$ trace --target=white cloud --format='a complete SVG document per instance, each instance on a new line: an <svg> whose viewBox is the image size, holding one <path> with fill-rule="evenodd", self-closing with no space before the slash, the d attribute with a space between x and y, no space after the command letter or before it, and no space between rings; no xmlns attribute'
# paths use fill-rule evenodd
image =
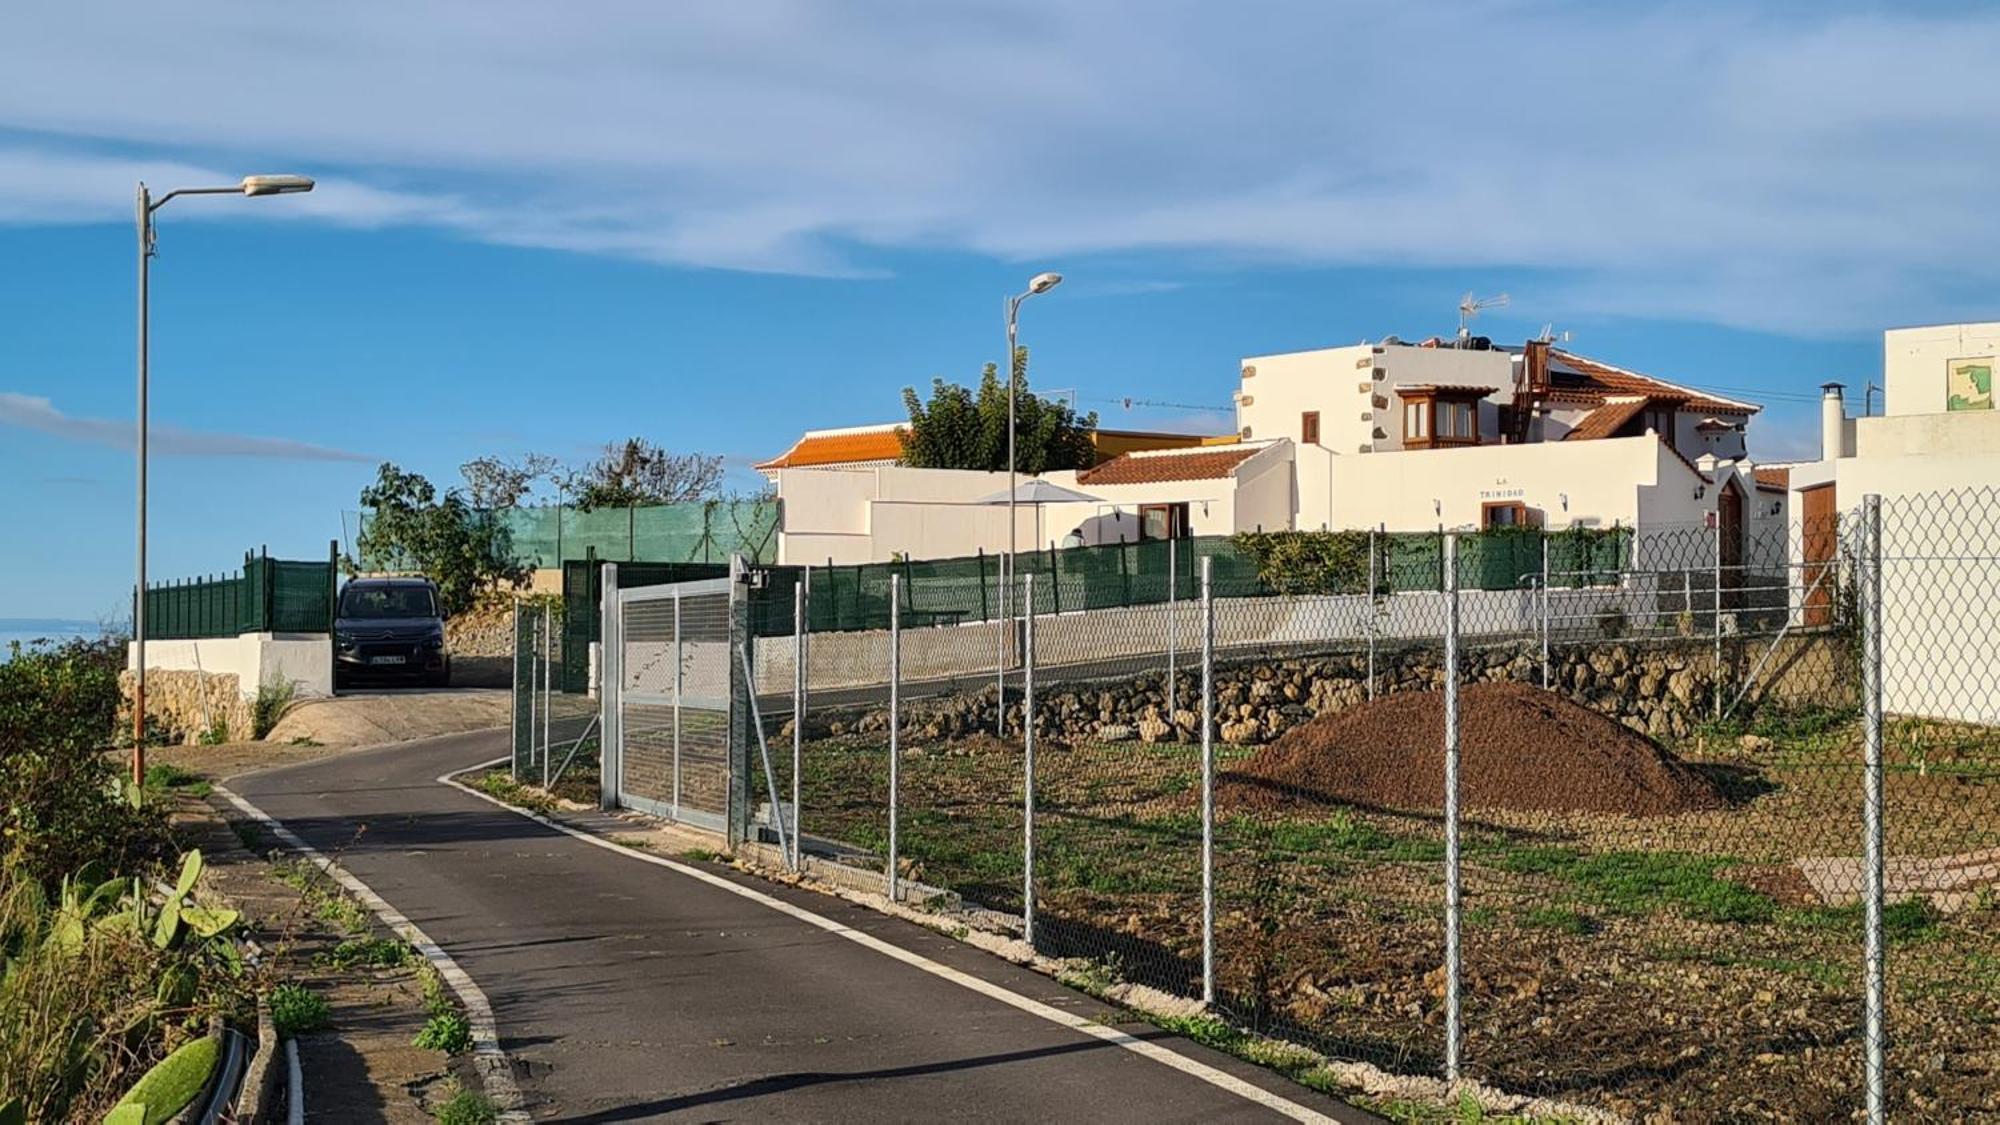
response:
<svg viewBox="0 0 2000 1125"><path fill-rule="evenodd" d="M313 461L368 462L376 459L368 455L286 439L196 431L168 424L153 424L149 433L149 452L165 456L242 457ZM13 425L73 441L132 451L136 440L130 420L77 417L60 412L48 398L10 392L0 392L0 425Z"/></svg>
<svg viewBox="0 0 2000 1125"><path fill-rule="evenodd" d="M326 172L320 193L281 204L200 208L211 219L257 216L440 226L473 238L689 265L824 274L869 273L871 249L967 249L1013 260L1152 251L1274 262L1552 269L1550 314L1635 313L1810 331L1862 332L1886 323L1967 315L2000 273L2000 227L1988 215L2000 154L1978 141L2000 125L1986 70L2000 48L2000 13L1682 4L1647 12L1600 4L1500 0L1445 6L1270 1L1248 6L994 0L976 5L745 0L712 5L596 4L588 10L510 0L409 4L360 0L331 8L267 5L16 6L0 19L0 149L0 222L86 221L129 214L128 181L242 169Z"/></svg>

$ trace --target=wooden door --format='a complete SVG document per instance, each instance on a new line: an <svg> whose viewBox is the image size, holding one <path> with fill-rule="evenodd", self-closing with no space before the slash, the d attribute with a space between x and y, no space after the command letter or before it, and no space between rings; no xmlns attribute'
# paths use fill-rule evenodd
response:
<svg viewBox="0 0 2000 1125"><path fill-rule="evenodd" d="M1803 567L1801 572L1803 624L1810 627L1832 624L1835 589L1837 580L1838 524L1835 486L1830 482L1798 492L1801 503L1801 543Z"/></svg>

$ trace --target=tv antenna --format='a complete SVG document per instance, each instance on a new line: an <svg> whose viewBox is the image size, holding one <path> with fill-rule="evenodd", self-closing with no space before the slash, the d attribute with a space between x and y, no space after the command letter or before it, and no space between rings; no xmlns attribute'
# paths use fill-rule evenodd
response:
<svg viewBox="0 0 2000 1125"><path fill-rule="evenodd" d="M1558 335L1552 322L1545 324L1537 338L1540 342L1551 343L1556 342L1569 343L1573 337L1573 333L1569 330L1564 330Z"/></svg>
<svg viewBox="0 0 2000 1125"><path fill-rule="evenodd" d="M1508 294L1502 293L1486 298L1479 298L1469 291L1462 298L1458 307L1460 321L1458 334L1460 339L1468 338L1471 323L1481 311L1492 308L1501 308L1510 305L1510 298Z"/></svg>

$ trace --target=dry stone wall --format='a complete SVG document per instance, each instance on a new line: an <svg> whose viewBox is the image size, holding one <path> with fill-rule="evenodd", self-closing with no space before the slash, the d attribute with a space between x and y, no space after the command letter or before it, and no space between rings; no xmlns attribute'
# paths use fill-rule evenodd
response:
<svg viewBox="0 0 2000 1125"><path fill-rule="evenodd" d="M1603 643L1563 648L1552 656L1553 686L1568 698L1655 738L1684 736L1713 714L1718 690L1712 642L1689 640L1663 644ZM1215 674L1217 736L1226 743L1261 744L1314 717L1357 705L1367 699L1365 651L1324 655L1218 662ZM1169 700L1162 671L1084 683L1045 683L1037 688L1036 727L1044 735L1100 741L1198 741L1200 729L1199 670L1182 669ZM1850 646L1840 637L1821 635L1725 645L1721 691L1726 705L1754 667L1760 672L1745 705L1852 707L1858 701L1858 672ZM994 730L994 688L906 703L905 729L918 737L949 738ZM1377 651L1377 693L1440 689L1444 680L1439 647L1426 647ZM1467 682L1508 681L1541 685L1540 652L1527 644L1477 649L1462 655ZM888 727L885 708L812 713L808 735L875 732ZM1007 727L1019 731L1019 708L1011 708Z"/></svg>
<svg viewBox="0 0 2000 1125"><path fill-rule="evenodd" d="M200 743L213 729L222 741L246 741L252 739L254 722L251 702L242 698L235 673L210 673L150 668L147 675L147 712L149 728L165 731L171 742L190 745ZM124 701L121 729L128 728L135 679L129 671L121 673L121 689Z"/></svg>

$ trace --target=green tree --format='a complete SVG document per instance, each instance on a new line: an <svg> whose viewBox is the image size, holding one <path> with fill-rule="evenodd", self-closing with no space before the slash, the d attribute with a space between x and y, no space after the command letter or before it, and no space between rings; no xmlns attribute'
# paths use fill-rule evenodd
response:
<svg viewBox="0 0 2000 1125"><path fill-rule="evenodd" d="M924 403L914 388L905 388L902 396L911 421L903 436L902 464L913 467L993 471L1007 470L1007 387L997 377L996 365L988 364L983 370L977 394L963 386L934 378L929 404ZM1016 402L1016 468L1027 474L1090 467L1097 460L1091 438L1099 423L1095 411L1079 418L1068 405L1027 392L1027 349L1019 348L1014 357L1014 375L1020 389Z"/></svg>
<svg viewBox="0 0 2000 1125"><path fill-rule="evenodd" d="M513 559L509 533L500 522L472 508L456 488L440 496L424 476L406 472L390 462L379 467L377 481L362 490L359 503L371 513L355 543L358 559L346 560L349 570L416 570L438 585L443 610L449 615L469 608L480 590L497 584L520 585L527 574Z"/></svg>

